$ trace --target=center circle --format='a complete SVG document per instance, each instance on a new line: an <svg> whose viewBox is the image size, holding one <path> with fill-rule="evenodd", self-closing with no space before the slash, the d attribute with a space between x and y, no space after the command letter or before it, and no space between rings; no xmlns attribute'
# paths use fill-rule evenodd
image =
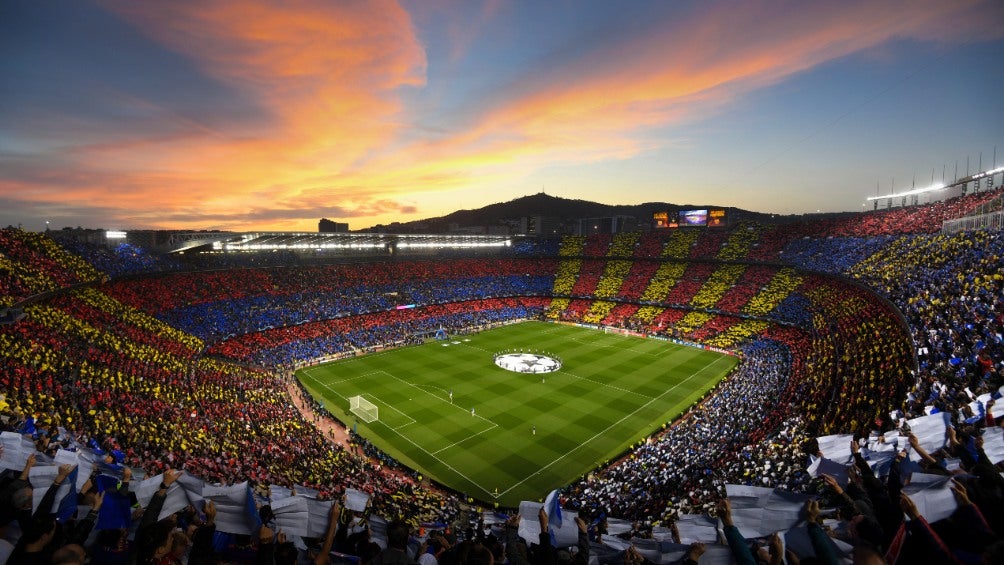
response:
<svg viewBox="0 0 1004 565"><path fill-rule="evenodd" d="M562 365L561 360L554 356L540 353L522 352L505 352L497 353L494 357L494 363L499 367L512 372L533 374L548 373L556 371L560 369Z"/></svg>

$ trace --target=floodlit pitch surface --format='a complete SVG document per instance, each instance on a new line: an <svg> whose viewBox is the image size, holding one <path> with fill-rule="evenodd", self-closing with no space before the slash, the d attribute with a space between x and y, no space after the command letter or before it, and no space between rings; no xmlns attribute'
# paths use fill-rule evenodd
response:
<svg viewBox="0 0 1004 565"><path fill-rule="evenodd" d="M453 336L446 342L434 342L347 359L301 370L297 376L329 410L396 459L441 483L477 499L514 507L520 500L536 500L608 461L673 419L711 388L737 364L737 358L657 340L630 337L560 324L525 322L467 336ZM493 353L505 349L549 352L563 359L563 368L544 375L512 373L493 364ZM379 407L379 420L367 425L350 414L348 398L360 394Z"/></svg>

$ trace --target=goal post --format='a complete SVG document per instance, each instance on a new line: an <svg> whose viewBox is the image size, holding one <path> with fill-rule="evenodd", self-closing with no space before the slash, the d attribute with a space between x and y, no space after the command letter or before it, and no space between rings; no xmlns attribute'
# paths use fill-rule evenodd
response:
<svg viewBox="0 0 1004 565"><path fill-rule="evenodd" d="M360 395L349 397L350 405L350 411L366 423L370 423L378 420L378 407Z"/></svg>

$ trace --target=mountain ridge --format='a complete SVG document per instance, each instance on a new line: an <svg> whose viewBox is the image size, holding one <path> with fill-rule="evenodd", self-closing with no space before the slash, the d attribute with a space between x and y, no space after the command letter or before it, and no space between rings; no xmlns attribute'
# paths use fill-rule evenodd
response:
<svg viewBox="0 0 1004 565"><path fill-rule="evenodd" d="M455 211L443 216L406 222L395 222L391 224L381 224L356 231L364 232L427 233L443 233L454 227L492 226L529 216L557 218L561 221L573 221L578 219L617 216L632 216L640 223L651 222L653 213L661 211L674 211L684 209L725 209L729 224L742 220L774 223L783 218L775 214L755 212L733 207L703 204L697 205L660 202L649 202L637 204L606 204L586 200L564 198L540 192L504 202L490 204L477 209L464 209Z"/></svg>

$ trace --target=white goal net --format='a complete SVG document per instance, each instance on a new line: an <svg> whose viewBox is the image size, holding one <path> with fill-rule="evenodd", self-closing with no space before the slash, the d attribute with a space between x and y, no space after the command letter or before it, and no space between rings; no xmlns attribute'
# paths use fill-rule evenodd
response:
<svg viewBox="0 0 1004 565"><path fill-rule="evenodd" d="M350 404L350 411L366 423L370 423L378 419L378 407L361 396L354 396L349 398Z"/></svg>

